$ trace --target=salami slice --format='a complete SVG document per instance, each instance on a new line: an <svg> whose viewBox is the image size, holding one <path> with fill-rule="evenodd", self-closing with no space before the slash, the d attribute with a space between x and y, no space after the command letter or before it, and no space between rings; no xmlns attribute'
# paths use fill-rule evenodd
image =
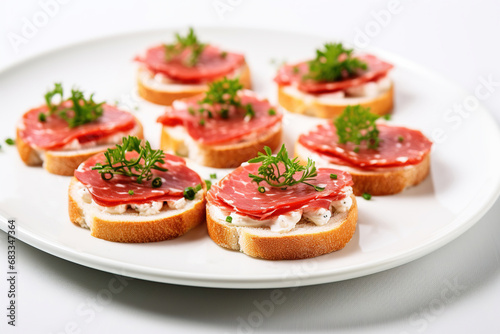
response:
<svg viewBox="0 0 500 334"><path fill-rule="evenodd" d="M266 184L260 183L267 190L263 193L259 193L257 184L250 179L249 174L256 174L260 164L250 164L238 168L226 177L218 184L213 186L208 193L207 197L210 202L229 211L261 220L306 207L329 207L330 202L343 199L347 196L342 189L353 184L350 174L339 170L328 168L319 168L317 177L309 183L326 188L322 191L317 191L311 186L301 183L284 188L271 187ZM331 179L330 174L337 174L337 179Z"/></svg>
<svg viewBox="0 0 500 334"><path fill-rule="evenodd" d="M380 143L378 149L368 149L365 142L361 144L358 152L353 151L356 145L351 143L339 144L335 126L330 123L320 125L309 133L303 134L299 137L299 143L310 150L324 154L332 158L332 162L338 164L364 168L375 167L398 167L419 164L430 151L432 144L420 131L398 126L391 126L383 124L378 124L379 135Z"/></svg>
<svg viewBox="0 0 500 334"><path fill-rule="evenodd" d="M257 133L263 130L271 127L281 121L283 115L266 100L260 100L254 94L249 91L242 91L240 95L242 105L251 104L256 115L251 118L246 118L244 111L233 108L229 111L229 117L225 118L221 118L216 110L212 108L212 118L208 118L206 111L203 115L197 111L201 106L197 103L203 96L199 96L181 101L176 101L172 108L168 108L165 114L159 117L157 121L166 126L184 125L190 137L199 142L208 145L212 145L231 142L253 133ZM202 117L204 120L204 125L199 124ZM273 115L268 114L270 109L274 111Z"/></svg>
<svg viewBox="0 0 500 334"><path fill-rule="evenodd" d="M178 55L167 61L165 57L165 49L163 45L160 45L147 50L143 58L136 58L141 62L153 73L160 73L174 80L189 83L197 83L211 81L225 76L233 72L245 64L245 59L242 54L227 52L223 52L216 47L208 45L202 52L196 65L190 67L185 65L186 58L190 56L190 51L188 50Z"/></svg>
<svg viewBox="0 0 500 334"><path fill-rule="evenodd" d="M47 116L45 122L39 121L39 113L48 113L48 109L45 105L31 110L24 114L21 122L19 133L20 137L32 146L40 149L47 150L58 149L71 142L76 139L81 144L92 141L95 141L120 132L131 131L136 125L136 120L130 113L120 110L113 106L104 104L103 107L103 115L95 121L72 128L69 127L66 121L55 115Z"/></svg>
<svg viewBox="0 0 500 334"><path fill-rule="evenodd" d="M367 63L367 71L360 71L356 77L348 78L333 82L320 82L303 78L309 71L309 67L308 62L303 62L293 65L286 65L280 68L277 75L274 80L280 85L287 85L296 84L299 90L309 93L316 94L332 92L344 90L351 87L356 87L368 82L375 81L387 75L388 71L392 69L393 65L385 62L372 55L360 55L356 57Z"/></svg>
<svg viewBox="0 0 500 334"><path fill-rule="evenodd" d="M153 174L153 178L148 181L144 180L142 184L137 183L135 177L131 177L120 175L114 175L112 179L108 180L103 179L98 171L90 169L97 163L104 163L105 159L104 154L100 153L92 157L80 165L74 174L77 179L86 186L94 201L101 206L113 206L130 203L138 204L156 201L176 200L182 198L185 187L194 187L202 182L200 176L195 172L187 167L183 159L169 154L165 154L165 163L159 165L169 170L165 172L156 170L152 170ZM153 188L151 184L152 180L157 177L161 177L162 181L162 185L157 188ZM139 153L133 152L128 152L126 156L128 160L137 157ZM128 194L131 189L133 191L133 195Z"/></svg>

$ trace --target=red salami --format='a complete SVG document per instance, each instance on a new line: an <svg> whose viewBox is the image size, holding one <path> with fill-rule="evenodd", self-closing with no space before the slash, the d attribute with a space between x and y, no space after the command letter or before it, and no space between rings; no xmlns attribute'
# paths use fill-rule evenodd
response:
<svg viewBox="0 0 500 334"><path fill-rule="evenodd" d="M393 65L385 62L372 55L360 55L356 57L367 63L368 70L364 71L360 71L356 77L352 78L347 78L333 82L320 82L308 79L303 79L303 76L309 72L308 62L303 62L293 65L286 65L281 68L274 80L280 85L284 85L297 84L298 89L307 93L317 94L344 90L350 87L356 87L368 82L375 81L387 75L388 71L393 68Z"/></svg>
<svg viewBox="0 0 500 334"><path fill-rule="evenodd" d="M207 196L208 201L230 212L234 212L260 220L265 219L305 207L329 207L331 201L340 200L347 196L342 192L342 188L353 185L350 174L339 170L328 168L319 168L317 177L310 183L319 186L326 188L322 191L317 191L312 187L302 183L284 188L286 189L271 187L264 183L260 184L266 188L265 193L259 193L257 184L249 177L249 173L256 174L260 164L250 164L238 168L226 177L218 184L212 186ZM332 179L329 174L337 174L337 179Z"/></svg>
<svg viewBox="0 0 500 334"><path fill-rule="evenodd" d="M244 56L240 54L228 52L224 52L213 46L207 46L200 55L198 63L194 66L189 67L185 65L186 58L189 57L190 51L189 49L167 61L165 57L165 47L162 45L147 49L144 59L140 57L136 59L141 62L153 73L160 73L174 80L189 83L197 83L211 81L226 76L242 66L245 62Z"/></svg>
<svg viewBox="0 0 500 334"><path fill-rule="evenodd" d="M101 206L113 206L130 203L138 204L156 201L176 200L183 197L183 192L186 187L194 187L202 182L200 176L195 172L187 167L183 159L169 154L165 154L165 163L159 165L169 170L165 172L153 170L153 178L149 181L143 181L142 185L135 181L136 177L131 177L120 175L116 175L110 180L103 180L98 171L90 169L97 163L105 163L104 154L101 153L94 156L81 164L74 174L77 179L86 186L94 201ZM153 188L151 184L152 180L157 177L161 177L162 181L162 185L157 188ZM126 156L128 160L138 156L137 152L128 152ZM130 195L128 190L132 190L134 194Z"/></svg>
<svg viewBox="0 0 500 334"><path fill-rule="evenodd" d="M318 127L306 134L302 134L299 138L299 143L311 150L325 155L331 158L331 162L337 164L364 168L391 167L396 167L419 164L430 151L432 144L420 131L403 127L378 124L380 143L378 149L368 149L365 143L361 144L358 152L354 152L355 145L351 143L343 144L338 144L338 139L335 126L330 123L318 126Z"/></svg>
<svg viewBox="0 0 500 334"><path fill-rule="evenodd" d="M21 122L19 135L28 143L32 146L41 149L48 150L60 148L76 139L81 144L92 141L95 141L120 132L131 131L136 125L136 120L131 114L120 110L113 106L109 105L103 105L103 115L95 121L71 129L66 121L55 115L47 116L45 122L39 121L39 113L49 113L46 105L33 109L24 114ZM68 104L72 102L64 102L63 107Z"/></svg>
<svg viewBox="0 0 500 334"><path fill-rule="evenodd" d="M251 104L256 115L249 119L245 119L245 111L239 110L235 108L230 109L228 118L221 118L216 110L218 106L210 106L213 118L208 118L206 112L202 115L197 111L201 106L197 103L204 96L200 96L175 102L172 108L168 108L165 114L159 117L157 120L165 126L172 126L183 125L186 129L189 135L195 140L203 144L212 145L234 141L253 133L257 133L263 130L271 127L281 121L283 115L266 100L259 100L254 94L249 91L241 91L239 95L240 96L242 105ZM270 109L274 109L275 115L268 114ZM204 125L200 125L200 120L203 116L204 121ZM191 113L188 108L192 108Z"/></svg>

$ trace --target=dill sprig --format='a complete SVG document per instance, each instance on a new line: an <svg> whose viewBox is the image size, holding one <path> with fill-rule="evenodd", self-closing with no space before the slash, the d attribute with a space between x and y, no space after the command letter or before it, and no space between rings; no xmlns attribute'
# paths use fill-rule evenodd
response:
<svg viewBox="0 0 500 334"><path fill-rule="evenodd" d="M165 154L161 149L157 150L152 149L148 140L145 145L141 145L141 140L133 136L129 136L122 139L122 144L117 144L115 148L108 148L104 155L106 159L106 164L97 163L91 169L99 172L104 180L108 180L112 179L114 175L122 175L130 177L136 177L136 182L140 184L145 180L150 181L153 175L152 170L167 171L167 169L157 165L159 163L164 163ZM125 153L134 151L138 153L138 157L128 160ZM152 187L158 187L158 180Z"/></svg>
<svg viewBox="0 0 500 334"><path fill-rule="evenodd" d="M326 43L323 50L320 49L316 50L316 59L309 61L309 73L305 75L305 79L312 79L316 81L327 81L325 82L337 81L347 76L348 77L354 76L359 69L366 70L367 68L367 64L359 59L352 57L353 49L348 49L343 47L342 43Z"/></svg>
<svg viewBox="0 0 500 334"><path fill-rule="evenodd" d="M253 182L256 182L259 187L258 189L261 193L265 192L265 188L260 186L261 181L272 187L284 188L298 184L303 183L312 187L317 191L321 191L325 188L308 183L317 177L317 170L315 166L315 162L309 158L306 165L301 165L297 157L291 160L288 156L288 152L283 144L276 156L272 156L272 151L268 146L264 147L265 153L259 152L257 157L247 161L250 163L263 163L258 169L258 175L250 174L249 175ZM294 178L295 174L299 173L302 172L301 178L297 179ZM285 169L282 173L280 170L280 165Z"/></svg>
<svg viewBox="0 0 500 334"><path fill-rule="evenodd" d="M67 100L72 102L72 105L68 107L62 107L64 101L64 92L61 84L56 82L53 90L49 91L45 94L45 99L47 107L49 110L49 115L55 114L66 121L69 127L73 128L96 120L103 115L103 102L96 103L93 99L94 94L91 94L87 100L82 91L75 89L71 89L71 95ZM40 113L38 117L40 122L45 122L47 115L44 113ZM53 98L59 95L60 97L60 103L54 103Z"/></svg>

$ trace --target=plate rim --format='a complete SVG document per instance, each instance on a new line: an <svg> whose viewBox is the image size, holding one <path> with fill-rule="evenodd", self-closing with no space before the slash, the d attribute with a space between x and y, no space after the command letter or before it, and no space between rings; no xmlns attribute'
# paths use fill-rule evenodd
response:
<svg viewBox="0 0 500 334"><path fill-rule="evenodd" d="M250 279L243 277L223 277L212 274L188 273L171 272L167 270L138 265L85 253L79 253L67 246L52 243L20 226L16 226L16 238L40 250L65 260L91 268L116 274L165 283L202 287L225 288L284 288L297 286L296 281L297 277L291 277L289 281L274 275ZM457 214L452 221L435 232L429 242L414 247L402 253L365 264L360 264L335 271L324 271L316 273L300 281L300 286L328 283L366 276L402 265L424 256L447 244L461 235L478 222L494 204L500 195L500 177L496 177L496 184L492 187L487 201L484 201L468 219L460 216L466 212L466 208ZM0 68L0 77L24 64L70 49L100 42L137 35L145 35L182 29L184 27L167 27L109 34L67 44L35 54ZM413 61L388 51L372 47L362 49L377 54L417 71L428 77L433 77L447 84L458 92L468 94L465 90L452 80ZM268 28L260 28L241 26L233 26L229 28L238 30L268 32L327 39L326 34ZM500 143L500 130L498 124L486 107L480 102L478 111L484 115L487 121L494 124L497 139ZM230 26L212 25L197 25L196 29L221 30L227 30ZM8 217L0 209L0 229L6 232Z"/></svg>

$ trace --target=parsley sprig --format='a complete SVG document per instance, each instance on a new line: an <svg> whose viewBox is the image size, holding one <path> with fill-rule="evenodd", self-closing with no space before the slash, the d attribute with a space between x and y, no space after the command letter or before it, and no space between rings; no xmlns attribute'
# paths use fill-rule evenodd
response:
<svg viewBox="0 0 500 334"><path fill-rule="evenodd" d="M117 144L115 148L108 148L104 155L106 159L106 164L97 163L91 169L99 172L104 180L108 180L112 179L114 175L123 175L131 177L136 177L136 182L140 184L145 180L149 181L153 176L152 170L167 171L167 169L157 165L159 163L164 163L165 153L161 150L153 150L147 140L145 145L141 145L141 140L133 136L129 136L122 139L122 144ZM128 160L125 153L134 151L138 153L138 157ZM158 178L154 178L152 186L158 188Z"/></svg>
<svg viewBox="0 0 500 334"><path fill-rule="evenodd" d="M346 144L348 141L357 145L354 149L355 152L359 151L359 145L364 141L366 142L369 149L377 149L380 143L379 134L379 129L378 131L375 121L381 117L370 112L370 108L365 108L358 105L353 106L347 106L342 113L334 122L340 144Z"/></svg>
<svg viewBox="0 0 500 334"><path fill-rule="evenodd" d="M165 44L165 57L168 62L175 56L180 54L185 50L190 50L190 54L185 60L184 62L186 66L193 67L198 63L200 55L201 55L207 44L201 43L193 30L190 26L188 34L184 37L176 33L176 42L172 44Z"/></svg>
<svg viewBox="0 0 500 334"><path fill-rule="evenodd" d="M264 147L265 153L259 152L258 156L248 161L250 163L263 163L258 169L258 175L250 174L249 175L253 182L256 182L259 187L258 189L261 193L265 192L265 188L260 186L261 181L272 187L284 188L298 184L303 183L312 187L317 191L321 191L325 188L308 183L317 177L317 170L315 166L315 162L309 158L306 166L300 164L297 157L291 160L288 156L288 152L283 144L276 156L272 156L272 151L268 146ZM295 174L299 173L302 172L301 178L297 179L294 178ZM285 169L282 173L280 170L280 165Z"/></svg>
<svg viewBox="0 0 500 334"><path fill-rule="evenodd" d="M64 92L61 83L55 83L55 88L45 94L45 98L46 104L49 110L49 115L55 114L66 121L69 127L73 128L96 120L103 115L103 102L96 103L93 98L94 94L91 94L87 100L82 91L75 89L71 89L71 95L67 100L72 102L70 107L63 107L64 97ZM45 122L47 115L44 113L40 113L38 117L40 122ZM56 96L60 96L60 102L58 103L53 102L53 100Z"/></svg>
<svg viewBox="0 0 500 334"><path fill-rule="evenodd" d="M240 83L239 78L231 79L224 77L223 79L209 83L209 88L202 100L198 101L201 107L197 110L202 114L207 111L208 118L213 118L212 112L205 107L207 105L211 106L218 105L218 113L220 117L225 119L229 118L229 112L231 107L244 109L246 117L250 119L254 117L255 113L252 105L250 104L242 105L240 97L238 96L238 92L243 89L243 85Z"/></svg>
<svg viewBox="0 0 500 334"><path fill-rule="evenodd" d="M343 78L354 76L358 70L367 70L367 64L359 59L352 56L353 49L348 49L343 47L342 43L326 43L323 50L320 49L316 50L316 59L309 61L309 73L303 78L308 79L312 79L316 81L325 81L329 82L333 81L337 81Z"/></svg>

